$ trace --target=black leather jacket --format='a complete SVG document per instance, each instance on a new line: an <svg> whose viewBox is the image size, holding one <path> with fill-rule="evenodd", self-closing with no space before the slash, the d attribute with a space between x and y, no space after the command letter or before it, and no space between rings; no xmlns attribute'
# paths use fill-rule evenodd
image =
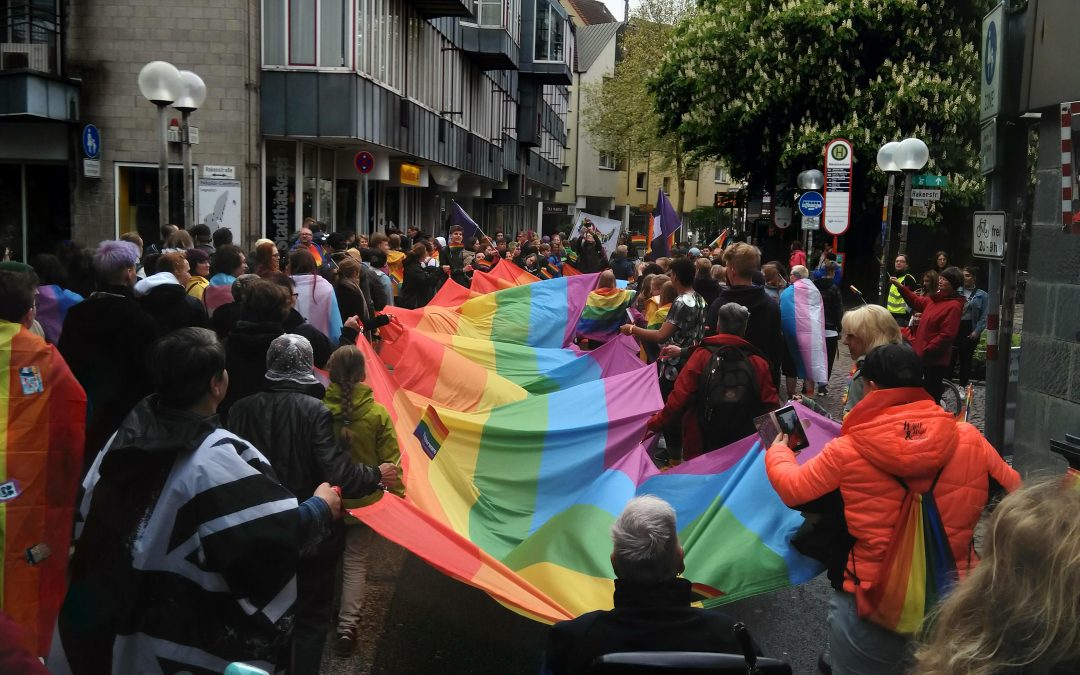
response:
<svg viewBox="0 0 1080 675"><path fill-rule="evenodd" d="M266 456L281 483L302 502L312 496L316 487L324 481L340 487L344 498L360 498L377 490L382 476L376 467L354 463L337 442L333 431L332 416L321 400L324 393L322 384L302 385L296 383L265 381L265 391L238 400L231 409L228 420L228 429L251 443Z"/></svg>

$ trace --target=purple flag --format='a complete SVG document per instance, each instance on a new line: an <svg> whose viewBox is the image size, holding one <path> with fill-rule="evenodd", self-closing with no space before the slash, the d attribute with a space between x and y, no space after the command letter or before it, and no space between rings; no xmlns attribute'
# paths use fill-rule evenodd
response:
<svg viewBox="0 0 1080 675"><path fill-rule="evenodd" d="M678 215L663 190L659 190L655 209L650 219L650 249L657 256L667 256L670 252L668 238L682 226Z"/></svg>
<svg viewBox="0 0 1080 675"><path fill-rule="evenodd" d="M457 225L463 227L463 238L467 239L476 237L478 232L482 236L483 232L477 224L464 210L456 201L451 200L451 208L449 218L451 226Z"/></svg>

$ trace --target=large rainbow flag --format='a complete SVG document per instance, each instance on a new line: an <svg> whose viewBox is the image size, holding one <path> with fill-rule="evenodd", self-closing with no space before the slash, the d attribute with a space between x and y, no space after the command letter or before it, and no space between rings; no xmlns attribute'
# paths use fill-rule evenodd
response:
<svg viewBox="0 0 1080 675"><path fill-rule="evenodd" d="M6 375L0 387L0 487L0 608L21 626L24 647L39 656L47 655L54 622L66 591L66 570L84 442L86 395L55 348L15 323L0 322L0 372Z"/></svg>
<svg viewBox="0 0 1080 675"><path fill-rule="evenodd" d="M803 521L799 513L786 509L767 481L762 448L750 438L660 474L648 456L645 423L662 405L654 366L639 362L632 339L615 338L596 351L582 353L573 346L573 331L599 276L594 274L529 283L473 297L457 305L408 310L386 308L395 318L383 331L384 343L378 356L361 337L359 346L372 364L383 362L392 368L368 367L368 384L393 418L402 452L407 499L389 496L351 513L387 538L402 545L448 575L480 588L515 612L549 623L612 606L611 526L629 498L646 493L660 495L675 506L689 577L708 606L807 581L820 572L820 565L794 552L788 541ZM813 448L800 454L803 462L838 432L838 426L807 411Z"/></svg>

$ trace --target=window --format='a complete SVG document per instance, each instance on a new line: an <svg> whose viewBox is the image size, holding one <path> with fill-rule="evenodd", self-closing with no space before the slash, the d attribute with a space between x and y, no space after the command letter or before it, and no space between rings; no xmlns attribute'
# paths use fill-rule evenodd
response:
<svg viewBox="0 0 1080 675"><path fill-rule="evenodd" d="M565 37L567 30L565 18L561 16L555 8L556 4L549 4L547 0L536 0L534 61L565 61Z"/></svg>
<svg viewBox="0 0 1080 675"><path fill-rule="evenodd" d="M503 6L503 0L477 0L475 4L475 14L477 25L488 27L504 27Z"/></svg>
<svg viewBox="0 0 1080 675"><path fill-rule="evenodd" d="M401 92L403 85L403 42L406 37L406 23L407 12L402 0L357 0L357 69L362 73L367 75L397 92Z"/></svg>
<svg viewBox="0 0 1080 675"><path fill-rule="evenodd" d="M671 181L670 177L664 177L662 183L662 189L666 196L670 194L670 181Z"/></svg>
<svg viewBox="0 0 1080 675"><path fill-rule="evenodd" d="M727 178L722 167L716 165L714 172L714 183L727 183Z"/></svg>
<svg viewBox="0 0 1080 675"><path fill-rule="evenodd" d="M599 152L599 168L607 170L615 170L617 159L615 153L604 151Z"/></svg>
<svg viewBox="0 0 1080 675"><path fill-rule="evenodd" d="M263 0L263 63L268 66L315 66L329 68L350 67L352 60L351 47L352 33L352 0Z"/></svg>
<svg viewBox="0 0 1080 675"><path fill-rule="evenodd" d="M647 174L644 172L637 172L636 177L636 189L640 191L645 191L647 188Z"/></svg>

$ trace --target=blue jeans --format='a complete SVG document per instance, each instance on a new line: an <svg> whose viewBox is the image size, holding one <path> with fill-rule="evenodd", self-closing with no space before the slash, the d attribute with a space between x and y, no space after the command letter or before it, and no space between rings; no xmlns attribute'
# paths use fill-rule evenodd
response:
<svg viewBox="0 0 1080 675"><path fill-rule="evenodd" d="M901 675L908 670L912 644L908 638L858 617L854 595L834 590L830 603L828 618L830 634L831 663L834 675Z"/></svg>

